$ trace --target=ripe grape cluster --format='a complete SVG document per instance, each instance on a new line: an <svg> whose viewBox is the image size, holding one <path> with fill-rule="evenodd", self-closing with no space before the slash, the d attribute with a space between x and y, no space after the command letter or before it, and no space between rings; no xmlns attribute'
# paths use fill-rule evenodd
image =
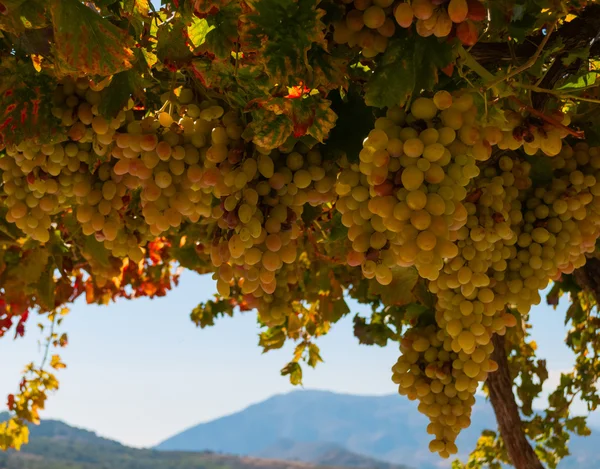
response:
<svg viewBox="0 0 600 469"><path fill-rule="evenodd" d="M539 292L562 273L569 273L585 263L585 254L592 252L600 232L599 208L600 204L600 149L578 144L573 148L566 146L552 159L553 179L549 187L532 187L530 164L507 156L501 157L495 167L487 167L475 182L465 204L469 216L466 225L458 230L456 241L460 253L445 265L438 278L430 283L430 289L437 297L436 324L425 328L414 328L405 337L401 346L402 355L393 369L395 382L399 383L399 392L420 401L419 409L430 418L429 433L435 436L429 448L444 457L456 453L455 438L468 422L476 389L497 366L490 357L493 350L492 334L503 334L518 321L506 308L513 308L521 314L527 314L532 305L540 303Z"/></svg>
<svg viewBox="0 0 600 469"><path fill-rule="evenodd" d="M479 35L477 24L487 18L487 12L482 3L477 0L414 0L410 1L382 0L341 0L340 3L346 5L344 19L334 24L333 41L339 44L347 44L351 47L359 46L364 58L371 58L386 51L388 40L394 35L397 26L410 29L414 23L417 34L424 37L434 36L440 38L445 38L454 34L466 45L472 45L477 42Z"/></svg>
<svg viewBox="0 0 600 469"><path fill-rule="evenodd" d="M366 278L375 278L385 286L392 280L391 268L395 266L415 266L422 277L431 280L436 280L446 260L454 258L459 252L454 242L455 234L467 221L468 214L463 203L467 195L467 186L480 172L477 163L485 161L491 156L491 143L496 143L502 134L499 128L477 125L477 110L469 93L453 96L442 90L431 99L422 97L414 101L408 114L398 108L389 109L386 116L378 119L373 130L365 140L359 156L360 163L351 165L340 173L336 190L340 198L335 206L342 214L342 223L349 229L348 236L352 244L347 257L348 264L352 266L360 265Z"/></svg>

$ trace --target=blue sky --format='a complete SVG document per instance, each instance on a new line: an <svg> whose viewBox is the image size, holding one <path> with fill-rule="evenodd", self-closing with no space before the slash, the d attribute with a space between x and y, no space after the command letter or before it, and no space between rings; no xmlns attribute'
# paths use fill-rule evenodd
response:
<svg viewBox="0 0 600 469"><path fill-rule="evenodd" d="M69 368L58 373L62 388L49 399L43 418L58 418L134 446L152 445L192 425L234 412L277 393L295 389L278 372L291 356L292 346L263 355L257 345L258 330L254 314L246 313L221 320L212 328L201 330L189 321L189 312L198 303L211 297L215 290L211 278L188 272L182 276L180 285L166 297L154 300L121 301L108 307L90 306L78 301L61 328L68 333L70 342L62 355ZM382 348L360 346L352 334L352 321L349 317L334 326L333 331L319 342L325 362L313 370L305 369L304 384L308 388L360 394L386 394L395 392L390 370L397 357L397 346ZM556 311L544 304L533 309L534 337L539 346L540 356L547 358L552 371L550 381L556 382L560 371L570 367L573 358L563 343L565 332L563 322L565 304ZM14 341L7 337L0 341L0 399L16 389L22 367L31 360L39 361L42 355L37 343L39 337L33 323L25 338ZM351 303L352 313L360 311L363 306Z"/></svg>

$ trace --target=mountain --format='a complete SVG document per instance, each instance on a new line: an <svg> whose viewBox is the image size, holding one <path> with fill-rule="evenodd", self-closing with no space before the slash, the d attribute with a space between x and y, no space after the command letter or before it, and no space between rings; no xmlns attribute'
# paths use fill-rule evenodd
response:
<svg viewBox="0 0 600 469"><path fill-rule="evenodd" d="M316 457L336 448L395 464L402 464L420 469L450 468L450 462L442 461L428 450L429 435L425 431L428 420L416 410L417 404L397 395L377 396L363 396L339 394L323 391L302 390L275 396L234 414L192 427L160 443L155 449L175 451L191 451L210 450L240 455L294 459L323 463L328 460ZM464 459L473 448L483 429L496 429L495 416L490 405L480 398L473 411L471 427L462 432L457 442L460 451L459 458ZM568 457L559 465L559 469L600 468L600 456L596 450L600 445L600 435L594 432L589 438L573 437L571 445L574 456Z"/></svg>
<svg viewBox="0 0 600 469"><path fill-rule="evenodd" d="M30 443L22 448L20 452L12 451L0 452L0 469L341 469L340 467L310 464L301 462L272 460L219 454L211 452L167 452L152 450L130 448L114 441L99 437L95 433L70 426L60 421L45 420L38 426L31 426ZM8 414L0 414L0 421L5 420Z"/></svg>
<svg viewBox="0 0 600 469"><path fill-rule="evenodd" d="M397 465L352 452L337 444L324 442L301 442L285 439L281 439L272 445L257 453L255 456L283 460L302 461L320 465L334 465L350 468L373 469L401 469L407 467Z"/></svg>

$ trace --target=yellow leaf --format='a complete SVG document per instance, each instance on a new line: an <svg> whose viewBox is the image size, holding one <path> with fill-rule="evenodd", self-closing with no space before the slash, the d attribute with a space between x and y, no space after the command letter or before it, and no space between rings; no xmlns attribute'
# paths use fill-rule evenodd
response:
<svg viewBox="0 0 600 469"><path fill-rule="evenodd" d="M37 72L41 72L42 68L42 65L43 57L40 55L35 54L31 54L31 57L33 66Z"/></svg>
<svg viewBox="0 0 600 469"><path fill-rule="evenodd" d="M50 366L55 369L59 369L66 368L66 366L61 360L60 356L58 355L53 355L51 359Z"/></svg>

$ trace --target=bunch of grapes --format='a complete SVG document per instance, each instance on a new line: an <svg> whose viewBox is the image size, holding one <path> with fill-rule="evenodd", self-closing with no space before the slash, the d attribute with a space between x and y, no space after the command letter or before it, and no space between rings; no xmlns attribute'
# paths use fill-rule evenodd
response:
<svg viewBox="0 0 600 469"><path fill-rule="evenodd" d="M398 108L389 108L386 116L376 121L375 128L364 142L364 147L359 156L360 163L343 170L338 179L337 190L340 197L336 207L342 214L342 223L349 228L348 235L353 247L348 254L348 265L361 265L366 278L375 277L384 285L391 281L390 268L396 265L405 267L414 265L422 277L432 280L436 279L446 260L456 256L458 251L454 242L455 234L467 221L467 212L463 203L467 195L466 187L480 172L477 162L485 161L491 156L491 146L501 138L501 130L492 126L481 127L477 123L477 112L471 95L467 93L454 97L443 90L432 98L419 98L415 100L408 115Z"/></svg>
<svg viewBox="0 0 600 469"><path fill-rule="evenodd" d="M394 381L400 385L399 393L420 399L419 409L431 418L428 431L436 436L429 448L446 457L455 451L454 440L462 427L461 423L445 415L469 415L477 387L497 365L489 358L493 350L491 339L493 334L504 334L507 328L516 325L516 317L506 311L507 306L527 315L532 305L540 303L539 290L545 289L550 280L584 265L586 253L592 252L600 232L600 186L598 182L600 163L600 150L579 143L574 149L566 145L552 161L554 178L549 186L531 189L530 165L516 158L501 157L496 166L487 167L476 181L465 203L469 215L466 225L457 231L458 256L446 263L438 278L430 283L430 289L438 298L436 306L436 325L424 331L417 328L409 332L402 344L402 355L394 368ZM450 410L438 409L455 390L458 399Z"/></svg>
<svg viewBox="0 0 600 469"><path fill-rule="evenodd" d="M505 111L505 122L501 124L502 131L502 138L498 143L498 148L503 150L507 149L514 150L521 148L529 155L535 155L540 149L546 156L555 156L560 153L562 146L562 141L568 134L567 129L556 126L532 116L524 116L520 113L513 111ZM554 111L551 116L555 120L564 126L568 126L571 121L569 116L559 111Z"/></svg>
<svg viewBox="0 0 600 469"><path fill-rule="evenodd" d="M458 452L455 441L461 430L469 427L471 422L470 417L475 400L474 396L480 381L485 381L488 373L497 370L497 364L488 358L493 350L491 343L478 347L470 356L462 351L454 351L450 344L451 340L444 331L433 325L425 327L413 327L404 334L400 348L402 354L392 369L394 383L398 384L398 392L412 400L419 400L418 410L431 420L426 431L435 438L429 444L430 451L439 453L441 457L446 458Z"/></svg>
<svg viewBox="0 0 600 469"><path fill-rule="evenodd" d="M76 80L67 79L55 90L53 114L62 122L63 134L55 137L57 143L40 145L33 141L25 141L16 146L4 149L8 158L3 158L0 167L3 171L3 191L6 197L4 203L9 208L7 220L16 224L24 233L41 242L48 242L53 216L59 214L72 207L78 195L83 191L87 193L92 179L89 168L98 157L95 143L93 131L89 126L92 120L93 112L97 112L102 85L95 85L86 79L81 78ZM120 119L114 121L121 123Z"/></svg>
<svg viewBox="0 0 600 469"><path fill-rule="evenodd" d="M479 35L477 23L487 19L487 11L483 4L477 0L413 0L411 1L401 2L395 7L394 14L397 23L404 28L410 28L414 21L416 31L420 36L427 37L433 35L437 37L448 37L454 32L464 45L471 46L477 42Z"/></svg>
<svg viewBox="0 0 600 469"><path fill-rule="evenodd" d="M320 151L299 145L292 151L287 153L257 149L254 155L246 158L241 165L253 169L245 185L222 199L220 206L221 215L211 250L211 261L218 269L215 276L220 294L226 297L230 295L232 287L238 289L248 302L254 304L258 298L264 307L260 309L265 323L282 322L285 318L283 311L289 310L289 302L284 299L287 288L278 286L294 283L297 268L293 266L302 251L298 244L303 228L302 215L306 204L317 206L333 202L334 196L335 167L330 163L324 163Z"/></svg>
<svg viewBox="0 0 600 469"><path fill-rule="evenodd" d="M346 7L344 19L334 24L333 41L339 44L347 44L351 47L359 46L362 54L365 58L371 58L386 51L388 41L395 33L397 24L403 28L410 28L414 22L417 34L424 37L433 36L445 38L454 34L466 45L473 45L478 40L479 34L477 23L487 19L487 12L482 3L477 0L413 0L409 2L392 0L340 0Z"/></svg>

